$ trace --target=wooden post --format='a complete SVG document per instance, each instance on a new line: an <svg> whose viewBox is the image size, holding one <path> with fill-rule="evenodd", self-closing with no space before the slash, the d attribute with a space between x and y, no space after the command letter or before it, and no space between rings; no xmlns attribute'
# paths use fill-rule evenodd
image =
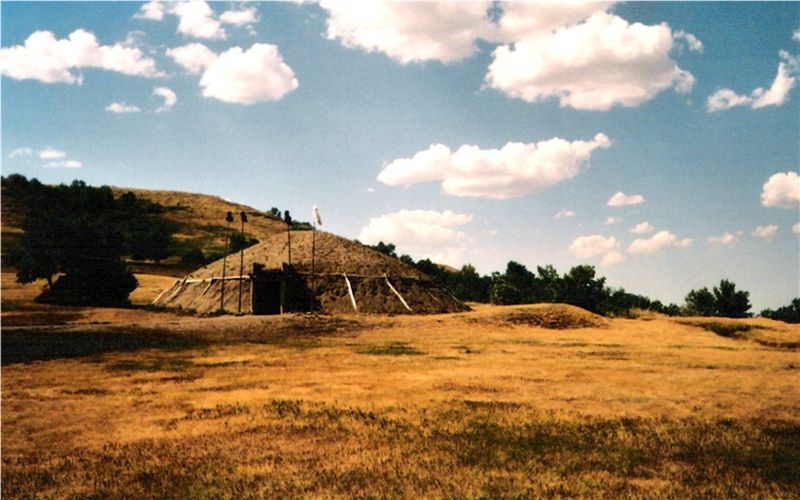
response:
<svg viewBox="0 0 800 500"><path fill-rule="evenodd" d="M316 291L315 272L315 242L316 228L316 224L313 224L312 235L312 283L311 306L311 312L313 313L315 310Z"/></svg>
<svg viewBox="0 0 800 500"><path fill-rule="evenodd" d="M247 220L246 214L243 210L240 214L241 224L241 228L242 246L240 250L240 278L243 276L243 253L245 244L244 235L244 224ZM241 314L242 292L242 278L239 282L239 292L237 314Z"/></svg>
<svg viewBox="0 0 800 500"><path fill-rule="evenodd" d="M224 313L224 297L226 265L226 260L228 252L228 245L230 230L230 223L233 222L233 217L232 212L228 211L226 217L227 227L226 231L225 248L223 259L223 268L221 288L221 292L220 313Z"/></svg>
<svg viewBox="0 0 800 500"><path fill-rule="evenodd" d="M350 282L345 272L343 274L351 301L353 307L356 313L358 313L358 309L357 305Z"/></svg>

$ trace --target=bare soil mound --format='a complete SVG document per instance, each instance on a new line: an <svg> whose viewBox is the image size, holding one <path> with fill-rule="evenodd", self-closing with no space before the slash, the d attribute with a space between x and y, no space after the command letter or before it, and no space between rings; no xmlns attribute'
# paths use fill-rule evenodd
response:
<svg viewBox="0 0 800 500"><path fill-rule="evenodd" d="M494 307L484 312L479 313L470 317L472 321L484 322L499 326L515 326L519 325L561 330L565 329L596 328L607 327L609 323L607 319L578 307L565 304L535 304L529 305Z"/></svg>

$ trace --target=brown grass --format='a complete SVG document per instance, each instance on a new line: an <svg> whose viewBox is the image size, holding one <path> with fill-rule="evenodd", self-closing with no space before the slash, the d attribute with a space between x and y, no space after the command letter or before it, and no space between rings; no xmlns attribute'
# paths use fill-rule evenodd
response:
<svg viewBox="0 0 800 500"><path fill-rule="evenodd" d="M800 366L797 350L762 345L748 338L724 337L700 327L665 318L601 320L568 328L543 328L525 318L555 315L558 307L482 307L470 313L427 316L319 316L190 318L131 310L141 318L108 316L108 325L85 322L101 312L83 309L84 321L50 328L3 329L2 497L108 497L447 496L515 496L800 497ZM792 342L800 339L800 328L768 320L751 319L752 332ZM594 316L564 306L565 321Z"/></svg>

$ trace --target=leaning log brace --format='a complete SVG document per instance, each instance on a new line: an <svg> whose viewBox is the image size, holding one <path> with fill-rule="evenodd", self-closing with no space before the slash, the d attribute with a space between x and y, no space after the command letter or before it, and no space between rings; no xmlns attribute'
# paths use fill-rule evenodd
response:
<svg viewBox="0 0 800 500"><path fill-rule="evenodd" d="M387 275L385 273L383 277L385 278L387 284L392 291L399 299L407 310L411 312L412 310L409 306L405 300L401 295L392 285L389 280Z"/></svg>
<svg viewBox="0 0 800 500"><path fill-rule="evenodd" d="M358 308L354 296L351 285L346 273L342 273L345 280L352 305L356 313L358 313Z"/></svg>

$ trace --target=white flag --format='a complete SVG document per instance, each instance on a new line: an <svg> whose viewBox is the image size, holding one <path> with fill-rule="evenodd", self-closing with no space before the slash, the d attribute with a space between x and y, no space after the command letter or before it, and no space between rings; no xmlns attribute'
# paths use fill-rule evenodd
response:
<svg viewBox="0 0 800 500"><path fill-rule="evenodd" d="M315 204L312 209L312 218L314 222L317 226L321 226L322 222L320 216L318 207Z"/></svg>

